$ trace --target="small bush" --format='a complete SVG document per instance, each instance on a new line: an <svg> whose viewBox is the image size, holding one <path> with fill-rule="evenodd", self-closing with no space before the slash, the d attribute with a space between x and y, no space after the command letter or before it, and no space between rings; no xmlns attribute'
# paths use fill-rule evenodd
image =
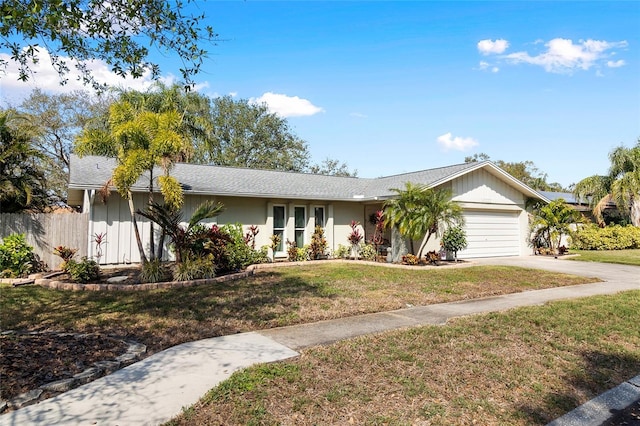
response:
<svg viewBox="0 0 640 426"><path fill-rule="evenodd" d="M218 265L221 271L232 271L244 269L251 264L265 263L269 261L267 249L263 248L256 250L252 249L245 241L245 237L241 223L224 225L219 231L227 234L230 238L229 242L225 247L225 253L223 259Z"/></svg>
<svg viewBox="0 0 640 426"><path fill-rule="evenodd" d="M375 261L377 256L377 251L374 245L372 244L363 244L360 248L360 254L363 260L371 261Z"/></svg>
<svg viewBox="0 0 640 426"><path fill-rule="evenodd" d="M214 263L212 254L204 257L192 258L187 258L181 263L176 265L173 275L174 280L181 281L187 281L199 279L213 278L216 274L216 264Z"/></svg>
<svg viewBox="0 0 640 426"><path fill-rule="evenodd" d="M158 259L154 259L143 264L140 275L140 281L143 283L153 283L166 281L170 278L170 274L163 263Z"/></svg>
<svg viewBox="0 0 640 426"><path fill-rule="evenodd" d="M349 257L350 253L350 247L340 244L339 244L337 249L333 251L333 258L338 259L345 259Z"/></svg>
<svg viewBox="0 0 640 426"><path fill-rule="evenodd" d="M309 246L307 245L303 247L297 247L295 241L287 241L287 247L288 260L292 262L299 261L305 261L309 260Z"/></svg>
<svg viewBox="0 0 640 426"><path fill-rule="evenodd" d="M26 277L31 273L38 272L45 269L44 265L40 261L30 245L28 245L24 234L13 234L4 238L2 244L0 244L0 275L7 277Z"/></svg>
<svg viewBox="0 0 640 426"><path fill-rule="evenodd" d="M60 269L65 272L68 272L67 264L73 257L77 253L77 249L72 248L65 246L61 245L54 248L53 254L62 258L62 262L60 265Z"/></svg>
<svg viewBox="0 0 640 426"><path fill-rule="evenodd" d="M441 238L441 243L444 249L450 252L454 253L457 262L457 252L466 248L467 246L466 232L461 227L457 226L446 229Z"/></svg>
<svg viewBox="0 0 640 426"><path fill-rule="evenodd" d="M73 282L86 283L99 280L100 270L99 266L95 260L91 260L83 256L80 262L70 259L67 263L67 270Z"/></svg>
<svg viewBox="0 0 640 426"><path fill-rule="evenodd" d="M402 258L402 263L406 265L418 265L420 260L417 256L410 253L405 255Z"/></svg>
<svg viewBox="0 0 640 426"><path fill-rule="evenodd" d="M426 261L430 264L435 265L439 265L440 255L439 253L434 250L435 251L429 251L425 256Z"/></svg>
<svg viewBox="0 0 640 426"><path fill-rule="evenodd" d="M616 225L600 228L595 225L589 225L581 228L574 233L572 237L572 247L587 250L612 250L635 249L640 248L640 228L631 225L625 226Z"/></svg>
<svg viewBox="0 0 640 426"><path fill-rule="evenodd" d="M326 254L328 244L324 235L324 231L321 226L316 226L313 234L311 240L309 247L309 255L311 260L315 260L323 258Z"/></svg>

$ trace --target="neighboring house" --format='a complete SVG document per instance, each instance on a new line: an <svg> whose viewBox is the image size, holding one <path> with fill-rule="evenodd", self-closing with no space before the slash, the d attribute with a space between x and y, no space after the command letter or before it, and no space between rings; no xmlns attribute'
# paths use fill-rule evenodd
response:
<svg viewBox="0 0 640 426"><path fill-rule="evenodd" d="M559 199L563 199L564 201L575 209L584 214L589 216L591 212L591 208L589 207L588 203L584 202L579 202L575 197L573 193L569 192L538 191L538 192L550 201L554 201Z"/></svg>
<svg viewBox="0 0 640 426"><path fill-rule="evenodd" d="M563 199L568 204L580 212L591 221L595 221L593 217L592 210L589 204L588 200L577 200L572 192L562 192L540 191L538 192L550 201L554 201L559 199ZM611 215L615 215L617 212L617 206L614 201L609 201L606 206L603 213Z"/></svg>
<svg viewBox="0 0 640 426"><path fill-rule="evenodd" d="M384 201L394 196L393 188L403 189L405 182L428 185L433 188L449 188L464 210L469 247L457 254L459 258L524 255L530 252L527 241L528 215L525 209L526 199L533 198L548 202L547 198L511 176L489 161L469 163L379 178L358 178L177 163L170 173L184 186L184 216L187 220L202 201L212 199L224 203L225 211L209 222L218 224L241 223L246 229L253 224L259 227L256 246L270 245L270 235L281 234L282 243L275 253L275 258L286 257L286 240L296 241L299 246L309 243L316 224L324 228L329 250L333 251L340 245L348 245L347 237L351 230L350 223L354 220L362 223L367 241L372 235L374 226L369 223L369 216L381 207ZM91 243L94 233L106 233L106 242L100 262L104 264L135 262L140 261L127 204L113 189L105 204L98 192L111 177L116 163L114 159L92 156L82 158L71 156L68 203L89 213L89 256L95 256L95 246ZM147 198L145 182L143 177L133 188L135 207L144 209ZM403 254L403 246L397 234L387 237L393 242L391 252L396 260ZM142 241L148 241L149 221L139 216ZM439 249L439 240L429 242L428 250Z"/></svg>

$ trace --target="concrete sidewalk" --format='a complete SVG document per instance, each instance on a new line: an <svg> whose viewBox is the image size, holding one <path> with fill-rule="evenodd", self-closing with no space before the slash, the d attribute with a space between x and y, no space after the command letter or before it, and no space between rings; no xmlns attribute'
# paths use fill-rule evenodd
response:
<svg viewBox="0 0 640 426"><path fill-rule="evenodd" d="M473 264L496 264L536 268L600 278L605 282L532 291L502 296L404 309L355 317L202 340L172 347L112 374L40 403L0 416L0 425L155 425L160 424L179 414L182 408L192 405L210 389L229 377L234 371L254 364L282 360L299 355L294 350L316 345L329 343L357 336L408 327L431 324L443 324L450 318L481 313L506 310L515 307L536 305L556 300L615 293L627 290L640 289L640 267L567 261L530 256L532 257L486 259L474 261ZM557 426L576 424L558 419ZM581 425L597 425L587 418Z"/></svg>

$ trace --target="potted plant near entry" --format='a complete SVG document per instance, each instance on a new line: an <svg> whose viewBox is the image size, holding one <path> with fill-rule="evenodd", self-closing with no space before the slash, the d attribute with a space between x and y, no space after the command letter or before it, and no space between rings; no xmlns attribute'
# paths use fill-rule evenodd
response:
<svg viewBox="0 0 640 426"><path fill-rule="evenodd" d="M441 239L441 244L447 252L447 260L449 260L449 253L453 253L453 257L457 263L457 252L466 248L467 244L466 234L464 230L458 226L447 228L443 235Z"/></svg>

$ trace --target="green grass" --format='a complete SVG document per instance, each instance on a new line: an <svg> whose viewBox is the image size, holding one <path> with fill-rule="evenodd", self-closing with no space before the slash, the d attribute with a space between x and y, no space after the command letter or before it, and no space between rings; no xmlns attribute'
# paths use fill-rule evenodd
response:
<svg viewBox="0 0 640 426"><path fill-rule="evenodd" d="M205 424L400 424L449 424L516 425L545 424L597 395L640 373L640 290L615 295L593 297L452 320L445 326L429 326L368 336L305 350L299 358L277 363L257 366L234 373L230 379L211 391L185 415L172 420L170 425Z"/></svg>
<svg viewBox="0 0 640 426"><path fill-rule="evenodd" d="M568 257L567 259L578 261L598 262L633 265L640 266L640 249L634 249L632 250L605 250L599 251L577 250L571 250L569 254L580 254L576 257Z"/></svg>
<svg viewBox="0 0 640 426"><path fill-rule="evenodd" d="M586 278L529 269L494 266L455 268L450 269L430 267L411 269L396 269L353 263L325 263L273 269L242 280L195 287L129 292L79 292L47 289L36 286L13 287L6 285L0 287L0 328L4 330L57 330L124 335L147 345L151 352L189 341L235 333L404 308L408 305L422 305L498 295L535 289L578 284L593 281Z"/></svg>
<svg viewBox="0 0 640 426"><path fill-rule="evenodd" d="M194 287L128 292L124 291L104 292L51 290L36 286L13 287L6 285L0 286L0 330L43 331L48 330L125 336L146 345L150 354L181 343L212 337L262 329L391 310L413 306L492 296L529 290L593 282L593 279L531 269L496 266L445 268L426 267L399 269L356 263L317 262L299 266L273 269L259 273L247 279ZM358 394L358 389L339 386L324 392L337 404L353 393ZM266 416L265 406L253 405L251 409L260 416ZM404 363L413 361L413 353L404 353L397 361ZM372 397L363 392L364 400Z"/></svg>

